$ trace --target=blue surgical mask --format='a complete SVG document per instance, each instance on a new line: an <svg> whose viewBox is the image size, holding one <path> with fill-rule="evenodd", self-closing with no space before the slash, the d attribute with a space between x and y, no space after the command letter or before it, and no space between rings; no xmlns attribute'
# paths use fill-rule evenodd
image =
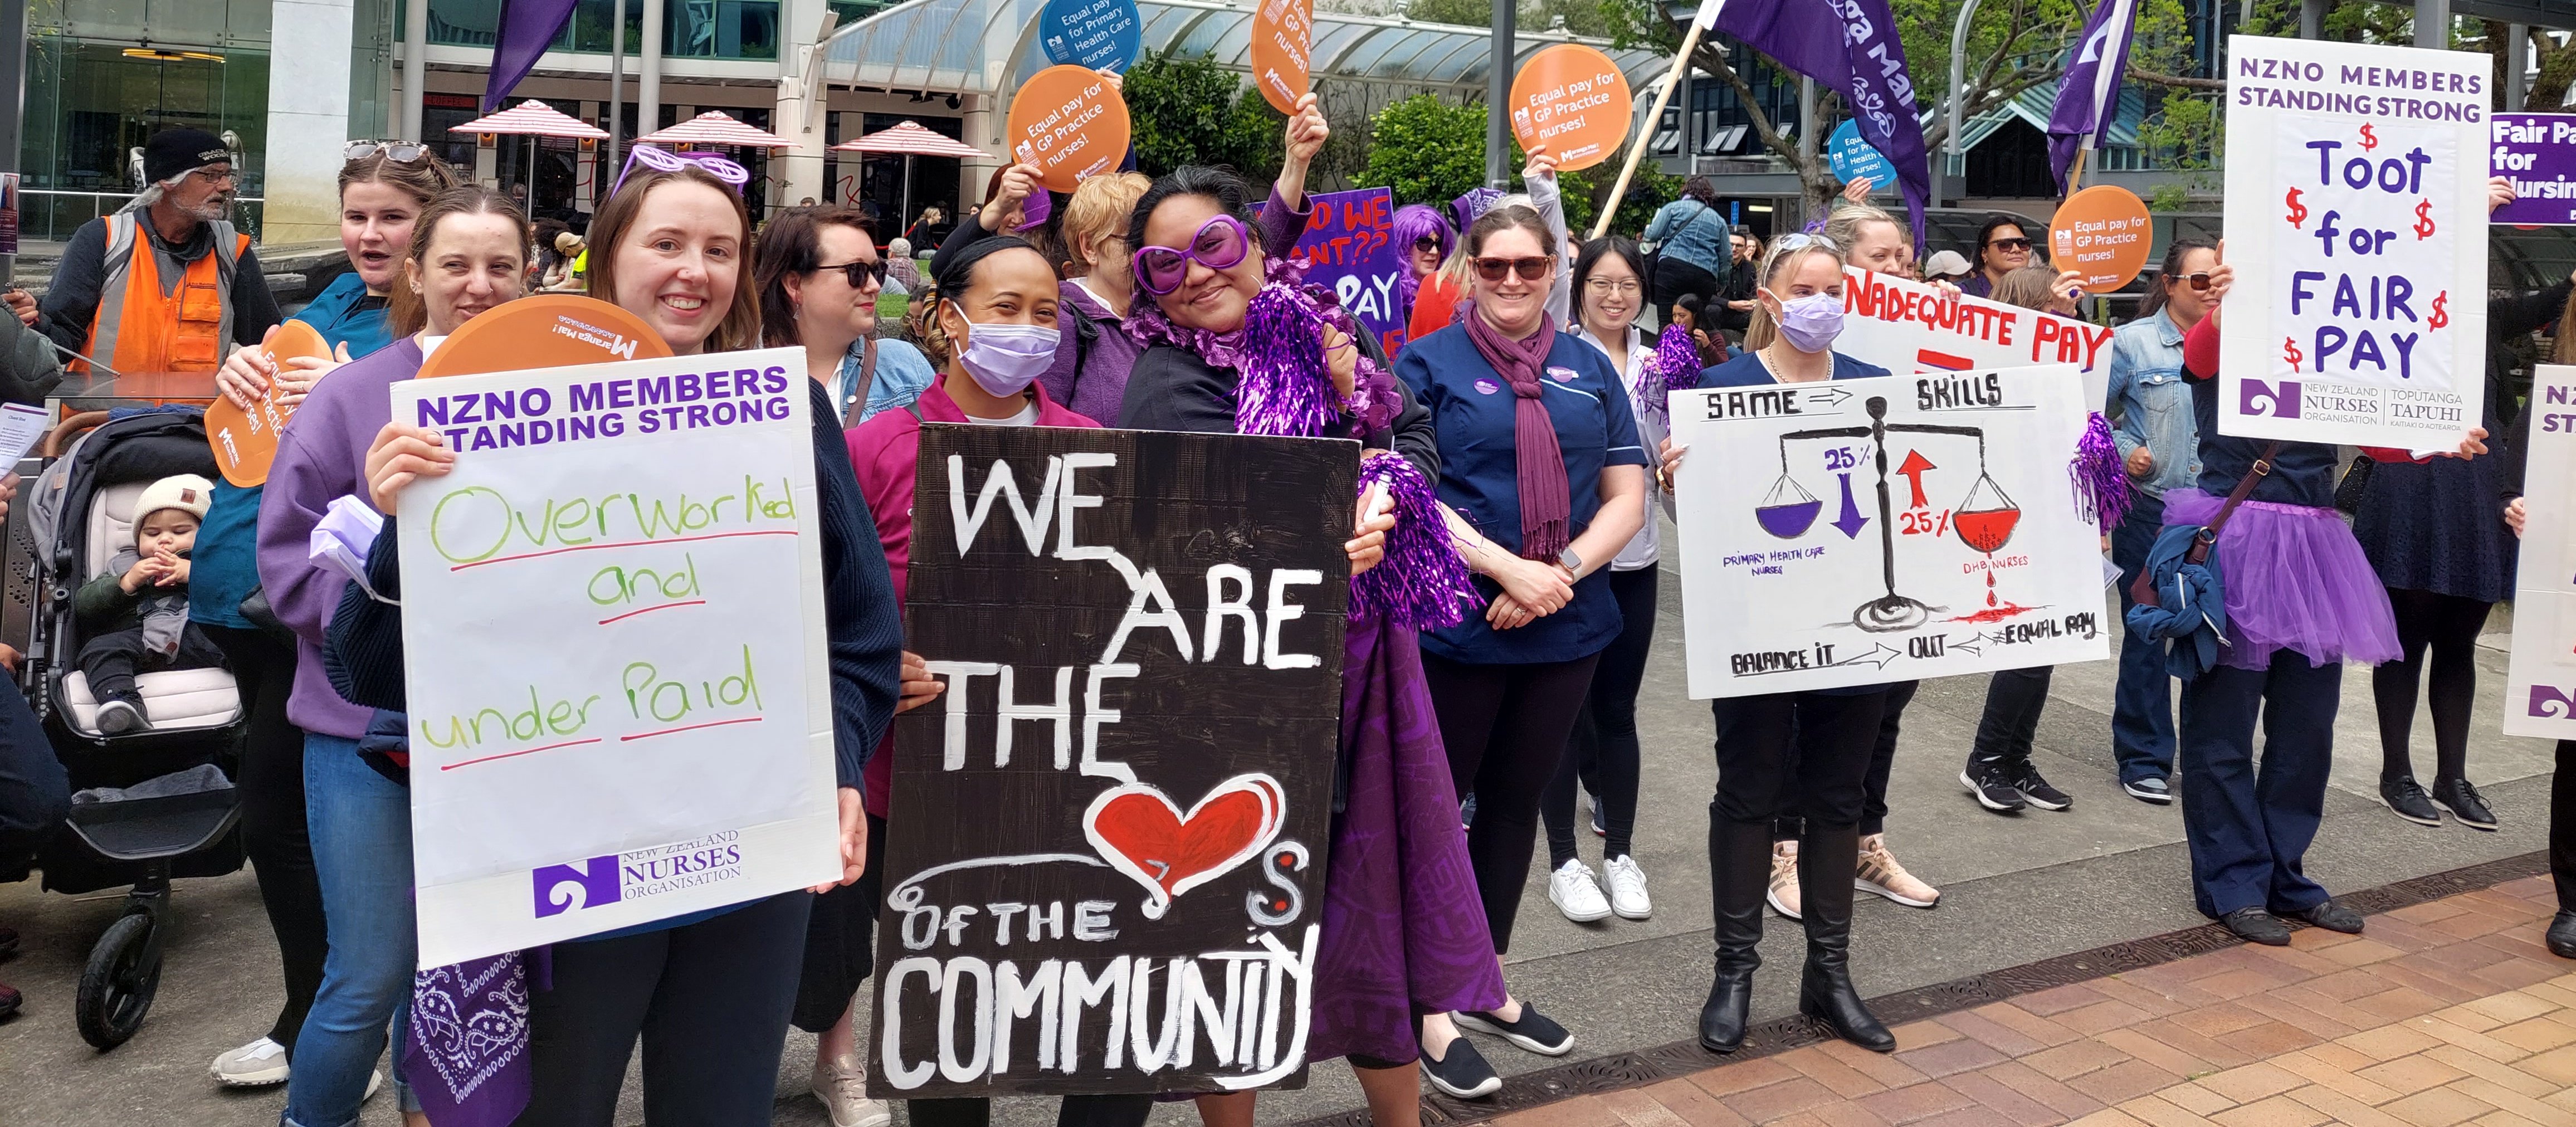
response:
<svg viewBox="0 0 2576 1127"><path fill-rule="evenodd" d="M1843 328L1844 317L1843 298L1829 293L1818 293L1784 302L1779 320L1780 331L1793 346L1802 352L1813 353L1827 350Z"/></svg>
<svg viewBox="0 0 2576 1127"><path fill-rule="evenodd" d="M1060 330L1050 327L1009 323L967 323L970 333L958 360L984 392L1003 399L1023 393L1031 383L1054 363L1061 339Z"/></svg>

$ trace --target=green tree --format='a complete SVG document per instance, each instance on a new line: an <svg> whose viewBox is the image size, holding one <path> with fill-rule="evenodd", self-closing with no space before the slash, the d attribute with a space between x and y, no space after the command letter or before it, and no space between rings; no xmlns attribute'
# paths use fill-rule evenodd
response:
<svg viewBox="0 0 2576 1127"><path fill-rule="evenodd" d="M1389 105L1372 120L1373 141L1359 184L1388 187L1398 204L1422 203L1440 207L1484 183L1486 117L1482 103L1451 105L1425 93ZM1618 171L1616 161L1559 176L1568 229L1579 237L1586 233L1605 202ZM1619 203L1612 229L1632 235L1643 228L1655 209L1679 194L1680 180L1642 167ZM1526 159L1516 142L1510 148L1509 162L1516 168Z"/></svg>
<svg viewBox="0 0 2576 1127"><path fill-rule="evenodd" d="M1284 119L1233 72L1204 57L1179 57L1166 52L1148 52L1124 74L1122 93L1128 107L1139 170L1156 177L1188 164L1222 165L1233 168L1255 184L1270 180L1278 173Z"/></svg>

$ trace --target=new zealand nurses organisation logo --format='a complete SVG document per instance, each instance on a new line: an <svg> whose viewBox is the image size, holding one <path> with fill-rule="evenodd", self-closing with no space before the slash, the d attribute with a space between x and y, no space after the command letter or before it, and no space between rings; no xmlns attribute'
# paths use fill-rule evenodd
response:
<svg viewBox="0 0 2576 1127"><path fill-rule="evenodd" d="M2300 381L2284 380L2267 382L2259 379L2245 378L2240 387L2240 410L2243 414L2288 419L2300 418L2302 389Z"/></svg>
<svg viewBox="0 0 2576 1127"><path fill-rule="evenodd" d="M531 871L534 918L543 919L570 911L647 898L740 878L741 855L737 831L724 831L697 839L620 854L602 855L571 863L542 866Z"/></svg>

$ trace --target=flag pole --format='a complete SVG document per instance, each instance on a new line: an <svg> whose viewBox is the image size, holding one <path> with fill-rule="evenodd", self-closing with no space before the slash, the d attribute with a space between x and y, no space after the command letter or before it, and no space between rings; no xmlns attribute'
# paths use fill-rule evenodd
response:
<svg viewBox="0 0 2576 1127"><path fill-rule="evenodd" d="M1647 125L1632 138L1622 169L1604 206L1596 220L1590 238L1597 239L1605 235L1616 213L1618 202L1623 196L1646 149L1660 129L1661 114L1679 80L1687 71L1690 59L1706 27L1713 25L1724 0L1703 0L1705 7L1695 16L1646 116Z"/></svg>
<svg viewBox="0 0 2576 1127"><path fill-rule="evenodd" d="M2089 146L2079 149L2070 170L2065 195L2071 198L2080 188L2090 150Z"/></svg>

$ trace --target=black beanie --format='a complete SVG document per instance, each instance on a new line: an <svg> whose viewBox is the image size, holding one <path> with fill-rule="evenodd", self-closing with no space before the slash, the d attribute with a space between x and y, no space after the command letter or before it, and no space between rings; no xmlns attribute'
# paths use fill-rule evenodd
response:
<svg viewBox="0 0 2576 1127"><path fill-rule="evenodd" d="M160 184L198 168L219 162L229 162L232 156L220 138L204 131L191 128L172 128L155 133L148 139L144 153L144 170L147 184Z"/></svg>

